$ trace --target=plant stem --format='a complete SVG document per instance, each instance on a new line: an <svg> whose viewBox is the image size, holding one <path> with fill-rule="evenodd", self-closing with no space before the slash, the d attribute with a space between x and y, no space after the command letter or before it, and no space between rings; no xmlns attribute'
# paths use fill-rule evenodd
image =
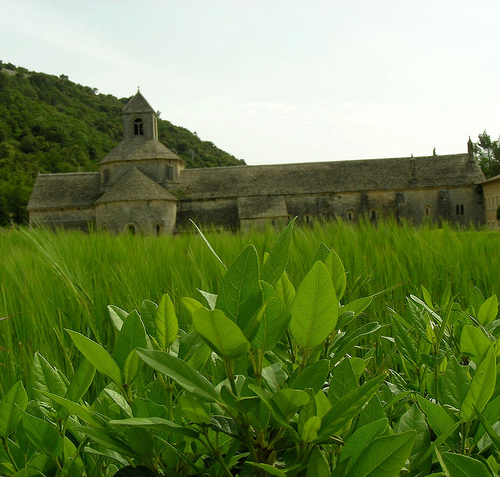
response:
<svg viewBox="0 0 500 477"><path fill-rule="evenodd" d="M20 470L19 469L10 451L8 444L8 439L9 438L6 437L2 438L2 443L5 450L15 470L16 471Z"/></svg>

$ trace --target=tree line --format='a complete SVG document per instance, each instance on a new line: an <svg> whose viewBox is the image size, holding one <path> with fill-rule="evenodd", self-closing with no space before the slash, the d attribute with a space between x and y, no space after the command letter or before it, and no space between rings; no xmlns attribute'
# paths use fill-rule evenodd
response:
<svg viewBox="0 0 500 477"><path fill-rule="evenodd" d="M37 173L55 173L97 171L99 161L122 140L122 110L130 98L117 98L111 95L100 94L97 89L77 84L69 80L66 75L56 76L35 72L0 61L0 226L27 222L26 207ZM160 141L184 160L187 168L240 165L246 162L222 150L209 141L204 141L186 128L176 126L165 120L159 119L158 124Z"/></svg>

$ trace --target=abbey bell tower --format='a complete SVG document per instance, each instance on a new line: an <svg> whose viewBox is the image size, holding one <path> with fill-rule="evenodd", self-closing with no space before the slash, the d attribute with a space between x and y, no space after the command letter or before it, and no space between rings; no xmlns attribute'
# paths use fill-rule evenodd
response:
<svg viewBox="0 0 500 477"><path fill-rule="evenodd" d="M139 91L126 106L123 111L123 123L124 139L125 141L136 140L158 140L157 123L157 115L153 109Z"/></svg>

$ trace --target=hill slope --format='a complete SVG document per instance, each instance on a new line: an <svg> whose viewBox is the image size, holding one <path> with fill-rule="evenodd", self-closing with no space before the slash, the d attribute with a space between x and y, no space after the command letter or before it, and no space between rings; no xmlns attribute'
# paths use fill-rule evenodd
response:
<svg viewBox="0 0 500 477"><path fill-rule="evenodd" d="M94 89L73 83L64 74L59 77L30 71L10 64L3 64L0 60L0 226L14 222L21 223L27 220L26 206L37 173L88 171L98 171L98 163L122 138L122 120L121 111L130 98L119 99L111 95L100 94ZM201 167L243 165L243 161L221 150L209 141L203 141L185 128L175 126L161 118L158 123L160 141L184 159L187 167Z"/></svg>

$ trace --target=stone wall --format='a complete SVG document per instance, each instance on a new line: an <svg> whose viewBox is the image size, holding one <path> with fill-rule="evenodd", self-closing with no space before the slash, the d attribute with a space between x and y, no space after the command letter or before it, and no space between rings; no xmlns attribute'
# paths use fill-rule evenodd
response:
<svg viewBox="0 0 500 477"><path fill-rule="evenodd" d="M105 230L115 233L129 232L134 233L139 233L147 235L172 234L175 229L177 203L173 201L155 200L150 200L146 201L129 201L102 203L96 205L96 210L97 228L100 230Z"/></svg>
<svg viewBox="0 0 500 477"><path fill-rule="evenodd" d="M56 229L60 228L65 229L74 229L88 232L94 229L96 220L95 209L93 208L71 208L55 210L30 211L29 216L30 224L35 225L40 225L52 229Z"/></svg>
<svg viewBox="0 0 500 477"><path fill-rule="evenodd" d="M189 220L193 220L197 225L213 226L232 230L237 230L239 226L237 200L236 198L233 199L221 199L194 201L181 201L178 203L177 220L177 231L192 230L193 227Z"/></svg>
<svg viewBox="0 0 500 477"><path fill-rule="evenodd" d="M482 186L484 194L484 198L485 218L486 224L490 230L500 230L500 222L497 217L497 211L500 206L500 176L497 176L485 182Z"/></svg>

